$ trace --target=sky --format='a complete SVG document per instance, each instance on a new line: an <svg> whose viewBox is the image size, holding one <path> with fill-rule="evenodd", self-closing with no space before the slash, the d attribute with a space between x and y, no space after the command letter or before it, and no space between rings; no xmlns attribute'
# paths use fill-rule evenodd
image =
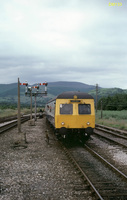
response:
<svg viewBox="0 0 127 200"><path fill-rule="evenodd" d="M109 88L119 87L117 88L127 89L127 0L5 0L0 2L0 84L13 83L17 82L19 76L20 82L28 81L28 84L47 82L64 81L73 81L80 82L91 85L96 85L97 83L100 87ZM114 6L110 3L115 3L115 6Z"/></svg>

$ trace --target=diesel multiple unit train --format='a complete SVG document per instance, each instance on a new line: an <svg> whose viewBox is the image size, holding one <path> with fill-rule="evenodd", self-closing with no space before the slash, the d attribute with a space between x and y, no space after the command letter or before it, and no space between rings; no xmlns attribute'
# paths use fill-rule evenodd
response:
<svg viewBox="0 0 127 200"><path fill-rule="evenodd" d="M94 98L90 95L86 93L82 92L77 92L71 91L73 92L68 91L70 92L65 92L60 94L55 98L51 100L46 104L45 108L46 120L48 120L53 126L55 130L55 132L58 136L62 136L64 138L68 138L77 136L83 141L87 140L93 132L93 131L95 127L95 117L94 102Z"/></svg>

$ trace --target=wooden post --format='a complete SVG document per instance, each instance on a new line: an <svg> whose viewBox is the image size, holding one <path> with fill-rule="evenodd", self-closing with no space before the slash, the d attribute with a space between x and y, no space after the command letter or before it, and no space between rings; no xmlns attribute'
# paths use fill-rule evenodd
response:
<svg viewBox="0 0 127 200"><path fill-rule="evenodd" d="M97 107L98 95L98 84L96 84L96 113L97 111Z"/></svg>
<svg viewBox="0 0 127 200"><path fill-rule="evenodd" d="M31 111L30 120L32 120L32 87L31 89L31 94L30 92L31 96Z"/></svg>
<svg viewBox="0 0 127 200"><path fill-rule="evenodd" d="M18 117L17 115L18 119L18 133L22 132L21 131L21 120L20 107L20 82L18 77Z"/></svg>
<svg viewBox="0 0 127 200"><path fill-rule="evenodd" d="M17 116L18 122L17 120L18 129L18 133L16 139L16 141L14 143L14 148L17 148L21 146L24 148L28 147L25 145L26 141L26 133L22 133L21 130L21 120L20 105L20 81L18 77L18 107L17 105L18 111ZM24 139L25 137L25 141Z"/></svg>
<svg viewBox="0 0 127 200"><path fill-rule="evenodd" d="M35 122L37 119L36 114L37 114L36 101L36 93L35 96Z"/></svg>
<svg viewBox="0 0 127 200"><path fill-rule="evenodd" d="M102 107L102 100L101 103L101 120L103 118Z"/></svg>

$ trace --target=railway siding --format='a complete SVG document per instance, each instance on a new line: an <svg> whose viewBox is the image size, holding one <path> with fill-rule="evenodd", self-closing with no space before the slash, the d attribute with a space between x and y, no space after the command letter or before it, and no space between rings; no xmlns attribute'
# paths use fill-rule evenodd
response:
<svg viewBox="0 0 127 200"><path fill-rule="evenodd" d="M102 125L98 124L97 123L95 127L101 130L105 130L106 132L106 129L109 133L109 131L121 134L122 135L123 135L127 136L127 131L114 128Z"/></svg>
<svg viewBox="0 0 127 200"><path fill-rule="evenodd" d="M100 137L104 138L117 144L121 145L123 147L127 148L127 143L126 145L127 137L127 133L126 131L122 131L117 129L112 129L112 127L110 130L110 127L103 126L101 125L97 125L95 131L94 129L94 134L99 136ZM116 132L114 131L116 130Z"/></svg>

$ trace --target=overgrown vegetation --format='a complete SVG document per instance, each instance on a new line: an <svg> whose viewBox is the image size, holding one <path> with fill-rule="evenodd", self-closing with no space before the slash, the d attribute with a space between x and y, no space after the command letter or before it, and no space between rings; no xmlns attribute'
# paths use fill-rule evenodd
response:
<svg viewBox="0 0 127 200"><path fill-rule="evenodd" d="M105 125L107 126L116 128L121 129L127 130L127 110L117 111L108 111L106 110L102 111L102 115L101 115L101 111L99 109L96 114L96 123L99 124ZM102 119L101 117L102 116Z"/></svg>
<svg viewBox="0 0 127 200"><path fill-rule="evenodd" d="M3 103L0 103L0 108L1 110L10 109L14 110L17 109L17 103L1 102ZM30 105L25 104L21 104L21 106L22 110L24 108L28 108L29 110L30 106Z"/></svg>
<svg viewBox="0 0 127 200"><path fill-rule="evenodd" d="M127 94L115 94L114 96L110 96L101 98L98 102L98 109L101 109L101 105L102 106L102 110L113 110L111 111L115 110L119 110L119 111L123 110L127 110Z"/></svg>
<svg viewBox="0 0 127 200"><path fill-rule="evenodd" d="M17 109L7 108L5 109L0 109L0 118L6 117L13 116L17 115L18 112ZM30 113L30 109L24 108L22 109L21 110L21 114L26 114Z"/></svg>

